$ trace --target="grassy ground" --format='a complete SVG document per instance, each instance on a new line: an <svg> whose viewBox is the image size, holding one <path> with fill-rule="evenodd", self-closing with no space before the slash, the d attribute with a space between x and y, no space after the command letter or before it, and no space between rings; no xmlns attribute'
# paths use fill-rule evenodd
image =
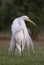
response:
<svg viewBox="0 0 44 65"><path fill-rule="evenodd" d="M33 43L35 44L35 53L33 55L32 51L29 52L25 49L23 52L23 56L21 58L16 51L14 55L15 56L9 55L8 54L9 42L0 42L0 65L44 65L44 43L42 42L37 42Z"/></svg>
<svg viewBox="0 0 44 65"><path fill-rule="evenodd" d="M11 31L0 31L0 37L11 37Z"/></svg>

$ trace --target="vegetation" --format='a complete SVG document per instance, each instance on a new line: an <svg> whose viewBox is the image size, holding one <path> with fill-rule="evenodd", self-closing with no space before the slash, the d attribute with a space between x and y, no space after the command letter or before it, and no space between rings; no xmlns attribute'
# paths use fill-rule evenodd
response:
<svg viewBox="0 0 44 65"><path fill-rule="evenodd" d="M31 30L32 30L32 33L33 33L33 31L35 31L34 35L36 33L37 33L36 30L38 31L39 30L43 28L44 29L44 0L0 0L0 30L6 30L6 29L10 29L11 26L10 26L12 22L17 17L21 16L21 15L26 15L29 16L37 24L37 27L33 27L33 25L32 24L26 23L28 27L30 27ZM32 29L32 27L34 28ZM35 29L37 29L35 30Z"/></svg>
<svg viewBox="0 0 44 65"><path fill-rule="evenodd" d="M23 55L22 57L19 56L17 52L15 52L14 58L12 55L8 55L8 49L9 45L8 42L0 42L0 65L44 65L44 43L43 42L39 43L40 42L34 42L36 43L35 46L35 53L33 55L32 51L29 52L28 53L26 49L24 50Z"/></svg>

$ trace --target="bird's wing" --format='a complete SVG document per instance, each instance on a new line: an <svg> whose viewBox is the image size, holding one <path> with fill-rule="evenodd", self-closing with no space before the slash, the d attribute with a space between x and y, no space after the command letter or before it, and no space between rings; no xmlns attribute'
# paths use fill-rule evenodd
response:
<svg viewBox="0 0 44 65"><path fill-rule="evenodd" d="M21 30L23 30L23 25L22 27L21 22L19 25L19 20L14 20L16 21L13 21L11 28L12 33L14 33L14 34L20 31Z"/></svg>

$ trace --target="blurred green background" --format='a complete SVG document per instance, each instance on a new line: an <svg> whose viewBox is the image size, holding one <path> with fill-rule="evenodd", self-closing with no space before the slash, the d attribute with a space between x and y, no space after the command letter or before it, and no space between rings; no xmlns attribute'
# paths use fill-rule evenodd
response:
<svg viewBox="0 0 44 65"><path fill-rule="evenodd" d="M43 29L44 31L44 0L0 0L0 31L10 31L11 25L14 19L17 17L24 15L26 15L34 21L37 25L36 27L31 24L27 23L26 22L27 27L31 29L32 34L34 37L39 33L42 31L44 32Z"/></svg>

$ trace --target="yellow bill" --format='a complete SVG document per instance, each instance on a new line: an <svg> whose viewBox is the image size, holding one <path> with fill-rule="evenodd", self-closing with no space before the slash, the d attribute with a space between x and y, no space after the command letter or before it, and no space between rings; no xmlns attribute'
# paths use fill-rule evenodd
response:
<svg viewBox="0 0 44 65"><path fill-rule="evenodd" d="M36 24L30 19L26 20L36 26Z"/></svg>

